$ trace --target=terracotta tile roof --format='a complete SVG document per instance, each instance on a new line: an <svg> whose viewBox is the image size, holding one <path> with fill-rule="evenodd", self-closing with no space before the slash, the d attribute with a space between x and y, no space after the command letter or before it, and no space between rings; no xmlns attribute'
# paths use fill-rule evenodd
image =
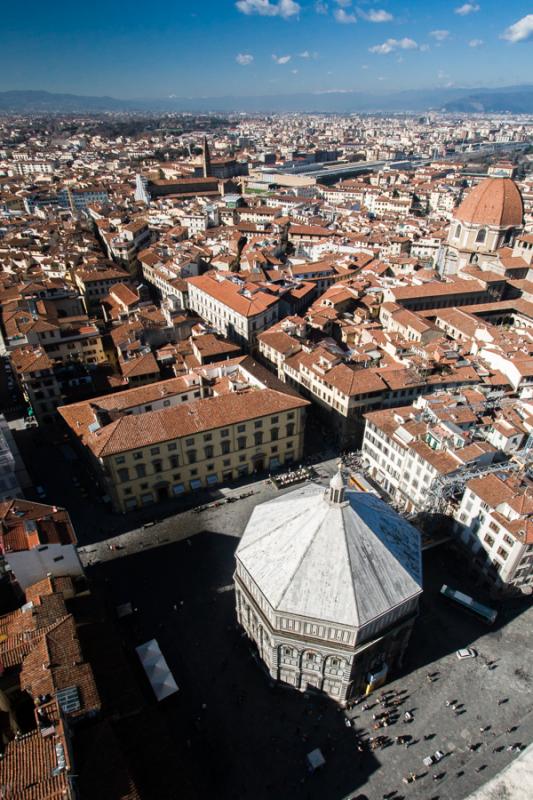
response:
<svg viewBox="0 0 533 800"><path fill-rule="evenodd" d="M461 462L449 452L444 450L434 450L422 441L416 441L410 444L410 449L415 452L425 461L433 467L438 472L442 475L452 473L461 467Z"/></svg>
<svg viewBox="0 0 533 800"><path fill-rule="evenodd" d="M58 594L43 596L38 604L11 612L0 617L0 662L4 667L8 667L21 664L24 658L31 650L44 633L59 621L67 616L67 612L63 596Z"/></svg>
<svg viewBox="0 0 533 800"><path fill-rule="evenodd" d="M124 416L86 437L86 443L98 457L104 457L197 433L296 408L302 408L310 404L306 401L271 389L256 389L240 393L236 392L198 400L182 405L144 413ZM77 436L77 430L73 427L73 431Z"/></svg>
<svg viewBox="0 0 533 800"><path fill-rule="evenodd" d="M369 393L382 392L387 390L387 385L375 371L367 369L354 370L345 364L338 364L330 369L324 377L324 382L336 388L344 394L348 396L355 396Z"/></svg>
<svg viewBox="0 0 533 800"><path fill-rule="evenodd" d="M12 351L11 356L12 363L17 372L21 374L47 370L52 368L52 362L46 354L40 347L34 348L20 348Z"/></svg>
<svg viewBox="0 0 533 800"><path fill-rule="evenodd" d="M454 216L462 222L482 225L509 226L521 226L523 216L523 204L520 192L514 181L509 178L499 178L493 177L486 179L470 190L465 198L456 210Z"/></svg>
<svg viewBox="0 0 533 800"><path fill-rule="evenodd" d="M461 294L470 294L479 293L485 289L476 279L455 279L457 280L446 282L432 282L421 285L413 285L409 286L393 287L389 290L396 301L411 298L427 298Z"/></svg>
<svg viewBox="0 0 533 800"><path fill-rule="evenodd" d="M15 499L0 503L0 546L4 553L22 550L27 550L43 544L75 544L77 540L68 512L64 509L35 502Z"/></svg>
<svg viewBox="0 0 533 800"><path fill-rule="evenodd" d="M75 271L76 276L85 284L106 280L126 280L130 277L128 272L114 267L106 267L108 268L94 269L86 269L80 268Z"/></svg>
<svg viewBox="0 0 533 800"><path fill-rule="evenodd" d="M3 796L12 800L67 800L74 797L70 789L69 772L72 766L63 725L58 716L57 704L51 702L42 708L55 723L45 731L39 729L6 743L3 757L0 763L0 781Z"/></svg>
<svg viewBox="0 0 533 800"><path fill-rule="evenodd" d="M26 588L25 592L26 602L32 602L38 605L41 601L42 597L53 594L61 594L66 598L73 595L75 593L73 581L70 576L49 576L37 582Z"/></svg>
<svg viewBox="0 0 533 800"><path fill-rule="evenodd" d="M76 428L77 435L86 432L89 425L95 421L95 409L102 409L108 411L123 411L191 391L194 385L190 376L185 375L161 381L157 381L144 386L136 387L115 393L93 398L89 401L84 401L61 407L59 411L69 426Z"/></svg>
<svg viewBox="0 0 533 800"><path fill-rule="evenodd" d="M123 304L127 306L134 305L139 302L139 295L134 291L125 283L119 283L109 288L109 295Z"/></svg>
<svg viewBox="0 0 533 800"><path fill-rule="evenodd" d="M308 236L313 237L319 237L323 238L333 236L335 235L335 231L324 227L313 225L291 225L289 231L289 236L294 235L302 237Z"/></svg>
<svg viewBox="0 0 533 800"><path fill-rule="evenodd" d="M187 279L187 283L197 288L232 309L242 316L251 317L264 312L280 301L277 296L270 294L252 285L236 283L224 277L218 281L214 274L207 273L203 275Z"/></svg>
<svg viewBox="0 0 533 800"><path fill-rule="evenodd" d="M301 347L298 341L283 331L274 330L272 331L267 331L259 334L258 339L263 344L284 355L291 355L299 351Z"/></svg>
<svg viewBox="0 0 533 800"><path fill-rule="evenodd" d="M240 348L236 345L219 338L213 334L203 334L192 339L191 343L193 347L198 349L199 353L204 357L208 357L213 355L230 354L234 355L240 352Z"/></svg>
<svg viewBox="0 0 533 800"><path fill-rule="evenodd" d="M154 374L159 375L159 366L153 353L149 352L128 360L119 359L119 365L122 375L127 379L137 376L150 375Z"/></svg>
<svg viewBox="0 0 533 800"><path fill-rule="evenodd" d="M20 688L35 698L42 696L54 696L58 691L72 687L77 690L80 708L64 713L73 718L95 713L101 709L101 702L96 686L91 666L84 661L76 631L76 623L70 614L47 629L24 658L20 675Z"/></svg>

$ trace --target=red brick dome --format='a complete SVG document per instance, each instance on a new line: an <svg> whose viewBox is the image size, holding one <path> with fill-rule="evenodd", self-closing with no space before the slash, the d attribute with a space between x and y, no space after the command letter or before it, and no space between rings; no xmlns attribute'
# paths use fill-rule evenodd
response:
<svg viewBox="0 0 533 800"><path fill-rule="evenodd" d="M483 225L492 225L502 227L521 226L523 216L523 203L520 191L512 179L508 178L491 177L484 180L469 191L467 195L455 212L455 218L462 222Z"/></svg>

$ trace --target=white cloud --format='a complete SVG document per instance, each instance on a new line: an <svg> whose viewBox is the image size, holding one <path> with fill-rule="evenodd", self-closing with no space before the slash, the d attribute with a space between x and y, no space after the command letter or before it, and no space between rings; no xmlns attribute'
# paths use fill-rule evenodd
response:
<svg viewBox="0 0 533 800"><path fill-rule="evenodd" d="M315 51L311 51L305 50L298 54L299 57L303 59L317 59L319 54Z"/></svg>
<svg viewBox="0 0 533 800"><path fill-rule="evenodd" d="M337 88L331 88L333 89L320 90L314 91L313 94L316 95L339 94L350 94L355 90L351 89ZM331 72L327 74L332 74Z"/></svg>
<svg viewBox="0 0 533 800"><path fill-rule="evenodd" d="M426 52L430 50L430 46L429 45L424 43L425 44L420 45L419 50L422 52Z"/></svg>
<svg viewBox="0 0 533 800"><path fill-rule="evenodd" d="M275 63L279 65L283 65L287 63L291 60L291 55L279 56L272 54L272 59Z"/></svg>
<svg viewBox="0 0 533 800"><path fill-rule="evenodd" d="M393 20L393 15L386 11L382 9L372 9L366 13L363 9L358 9L358 13L361 17L367 21L374 23L382 23L387 22Z"/></svg>
<svg viewBox="0 0 533 800"><path fill-rule="evenodd" d="M501 38L513 43L515 43L529 39L533 34L533 14L528 14L507 28L501 36Z"/></svg>
<svg viewBox="0 0 533 800"><path fill-rule="evenodd" d="M433 37L435 39L440 42L445 40L449 37L450 33L448 30L433 30L435 31L431 31L429 35Z"/></svg>
<svg viewBox="0 0 533 800"><path fill-rule="evenodd" d="M350 6L351 4L351 0L335 0L336 4L340 6L345 8Z"/></svg>
<svg viewBox="0 0 533 800"><path fill-rule="evenodd" d="M361 69L365 70L369 70L367 69L369 68L367 64L363 64L362 66L361 64Z"/></svg>
<svg viewBox="0 0 533 800"><path fill-rule="evenodd" d="M244 14L249 15L257 14L261 16L278 16L287 19L298 14L301 10L301 6L293 0L277 0L277 2L270 2L270 0L238 0L235 4L237 9Z"/></svg>
<svg viewBox="0 0 533 800"><path fill-rule="evenodd" d="M253 55L246 53L240 53L235 57L236 62L242 66L250 65L254 60Z"/></svg>
<svg viewBox="0 0 533 800"><path fill-rule="evenodd" d="M404 39L398 40L391 37L381 44L376 45L369 48L369 52L383 55L392 52L397 49L410 50L418 49L418 44L414 40L407 37L402 38Z"/></svg>
<svg viewBox="0 0 533 800"><path fill-rule="evenodd" d="M357 22L357 18L355 14L351 13L347 13L343 8L339 8L334 10L334 17L336 21L342 24L353 24Z"/></svg>
<svg viewBox="0 0 533 800"><path fill-rule="evenodd" d="M439 70L437 76L439 80L443 80L444 79L449 78L449 75L444 71L443 70Z"/></svg>
<svg viewBox="0 0 533 800"><path fill-rule="evenodd" d="M328 11L328 7L326 3L322 2L322 0L317 0L317 2L315 2L315 12L318 14L323 15L327 15Z"/></svg>
<svg viewBox="0 0 533 800"><path fill-rule="evenodd" d="M458 7L454 10L456 14L463 16L469 15L469 14L477 12L480 10L479 4L466 2L462 6Z"/></svg>
<svg viewBox="0 0 533 800"><path fill-rule="evenodd" d="M297 69L293 69L292 68L291 73L296 75L297 73L298 75L299 70Z"/></svg>
<svg viewBox="0 0 533 800"><path fill-rule="evenodd" d="M474 48L481 47L484 43L485 42L481 39L473 39L468 42L469 47Z"/></svg>

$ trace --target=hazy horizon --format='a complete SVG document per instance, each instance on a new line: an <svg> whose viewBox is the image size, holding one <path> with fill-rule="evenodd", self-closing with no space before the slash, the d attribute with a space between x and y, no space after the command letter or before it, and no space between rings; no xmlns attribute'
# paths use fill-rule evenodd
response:
<svg viewBox="0 0 533 800"><path fill-rule="evenodd" d="M49 7L31 0L23 6L11 5L4 10L0 54L0 90L43 90L48 92L133 99L189 98L342 92L372 92L382 94L412 89L493 88L524 84L533 72L533 16L530 3L514 0L504 4L493 2L440 2L429 7L420 0L380 2L349 0L218 0L206 0L201 4L151 2L149 9L134 0L128 7L95 0L88 11L60 0Z"/></svg>

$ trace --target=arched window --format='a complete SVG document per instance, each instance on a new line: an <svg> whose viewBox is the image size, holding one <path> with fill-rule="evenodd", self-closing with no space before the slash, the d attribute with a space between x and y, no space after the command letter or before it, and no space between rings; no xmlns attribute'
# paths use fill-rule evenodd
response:
<svg viewBox="0 0 533 800"><path fill-rule="evenodd" d="M303 655L302 666L306 669L315 670L320 671L322 661L321 656L317 653L310 651L306 651Z"/></svg>
<svg viewBox="0 0 533 800"><path fill-rule="evenodd" d="M460 236L462 228L460 224L459 223L456 227L455 231L454 236L456 239Z"/></svg>
<svg viewBox="0 0 533 800"><path fill-rule="evenodd" d="M487 232L486 229L481 228L478 232L476 236L475 243L478 244L483 244L485 241Z"/></svg>

